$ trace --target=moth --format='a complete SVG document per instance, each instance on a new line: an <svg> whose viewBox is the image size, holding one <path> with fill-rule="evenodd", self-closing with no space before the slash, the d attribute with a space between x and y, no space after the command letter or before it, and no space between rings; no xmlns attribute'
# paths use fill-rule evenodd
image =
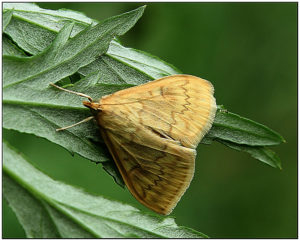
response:
<svg viewBox="0 0 300 241"><path fill-rule="evenodd" d="M64 89L53 84L57 88L88 98L90 101L83 101L83 105L91 109L93 116L71 126L65 127L57 130L63 130L88 120L95 118L103 138L122 176L127 187L133 196L141 203L150 209L160 214L167 215L171 212L189 186L194 174L196 151L196 147L211 127L216 113L216 102L214 96L214 88L210 82L201 78L189 75L172 75L155 80L142 85L122 90L107 96L102 97L99 101L95 101L87 95Z"/></svg>

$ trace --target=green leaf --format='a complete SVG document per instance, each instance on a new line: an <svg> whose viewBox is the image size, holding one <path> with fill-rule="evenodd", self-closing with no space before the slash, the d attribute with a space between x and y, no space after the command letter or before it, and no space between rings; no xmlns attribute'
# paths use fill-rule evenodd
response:
<svg viewBox="0 0 300 241"><path fill-rule="evenodd" d="M5 35L3 35L2 38L2 52L3 56L7 55L23 57L26 56L24 52L20 49Z"/></svg>
<svg viewBox="0 0 300 241"><path fill-rule="evenodd" d="M3 195L6 200L16 215L18 220L24 229L27 237L30 238L58 238L59 235L47 211L41 201L36 198L30 194L27 190L22 187L5 173L4 172L2 177L3 191ZM7 157L8 152L3 154L6 155L6 158L15 158L13 157ZM2 147L7 147L5 143Z"/></svg>
<svg viewBox="0 0 300 241"><path fill-rule="evenodd" d="M14 149L5 142L3 144L3 193L5 198L10 206L16 214L18 219L24 228L27 236L31 238L127 238L200 238L206 237L204 234L188 228L177 226L173 218L147 214L140 211L132 206L89 194L79 189L52 179L34 167L29 163Z"/></svg>
<svg viewBox="0 0 300 241"><path fill-rule="evenodd" d="M112 176L115 182L122 187L125 188L125 184L123 179L120 173L119 172L118 168L116 166L115 162L113 160L109 160L101 163L103 167L103 168L108 174Z"/></svg>
<svg viewBox="0 0 300 241"><path fill-rule="evenodd" d="M145 75L146 75L153 79L157 79L165 76L183 73L173 66L156 57L151 55L148 53L138 50L131 48L126 48L122 46L118 43L113 40L106 54L106 55L116 60L125 65L137 70ZM125 82L129 83L128 80Z"/></svg>
<svg viewBox="0 0 300 241"><path fill-rule="evenodd" d="M5 12L4 11L3 18L3 27L2 25L3 31L4 31L11 20L13 14L13 10L9 10Z"/></svg>
<svg viewBox="0 0 300 241"><path fill-rule="evenodd" d="M71 38L87 27L96 25L98 22L87 17L81 13L69 10L58 10L58 11L39 8L36 4L30 3L3 3L3 12L9 11L13 11L13 17L10 23L5 30L5 33L11 37L18 46L27 52L35 55L46 49L52 42L55 38L57 34L67 22L74 21L74 27L71 33Z"/></svg>
<svg viewBox="0 0 300 241"><path fill-rule="evenodd" d="M260 146L277 145L286 142L278 133L263 125L246 118L240 116L223 109L218 109L214 121L213 126L207 135L208 138L224 140L240 144L243 144L251 146Z"/></svg>
<svg viewBox="0 0 300 241"><path fill-rule="evenodd" d="M4 87L9 96L14 93L16 88L28 90L28 85L38 87L43 90L48 85L50 81L55 82L76 72L79 68L88 64L95 60L97 56L101 55L107 51L109 43L115 36L122 35L131 28L142 15L144 7L138 9L109 19L93 27L89 27L82 31L73 38L69 39L72 29L74 24L68 24L64 26L50 47L40 54L30 58L20 58L9 56L4 56L3 61L3 69ZM24 100L25 96L21 95L18 100ZM12 88L14 91L8 91ZM17 69L20 71L13 71Z"/></svg>
<svg viewBox="0 0 300 241"><path fill-rule="evenodd" d="M217 141L223 144L232 149L248 153L254 158L273 167L281 169L281 160L274 152L264 146L274 145L279 144L285 141L278 133L263 125L248 119L240 116L236 114L231 113L225 110L223 106L220 106L217 111L215 119L213 125L211 129L203 139L201 143L206 144L210 144L214 141Z"/></svg>
<svg viewBox="0 0 300 241"><path fill-rule="evenodd" d="M276 153L267 148L263 146L253 146L238 144L227 141L219 140L217 140L221 143L233 149L240 151L245 152L249 154L254 158L273 167L277 168L282 169L281 165L281 161L279 157L276 154Z"/></svg>

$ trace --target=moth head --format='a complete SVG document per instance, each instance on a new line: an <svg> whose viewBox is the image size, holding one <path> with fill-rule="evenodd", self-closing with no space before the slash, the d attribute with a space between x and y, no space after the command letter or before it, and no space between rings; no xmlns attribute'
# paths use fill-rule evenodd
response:
<svg viewBox="0 0 300 241"><path fill-rule="evenodd" d="M87 107L91 110L93 114L95 114L102 110L100 103L92 101L93 102L87 101L83 101L83 105L86 107Z"/></svg>

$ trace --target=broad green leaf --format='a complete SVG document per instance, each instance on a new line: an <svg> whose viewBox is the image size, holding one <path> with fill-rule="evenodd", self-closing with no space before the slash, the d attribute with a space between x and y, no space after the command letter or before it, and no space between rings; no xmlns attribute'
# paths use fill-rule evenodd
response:
<svg viewBox="0 0 300 241"><path fill-rule="evenodd" d="M52 179L37 169L29 163L14 149L4 142L3 147L3 169L4 173L3 186L4 196L7 201L14 211L25 230L27 236L33 238L42 237L53 238L57 237L66 238L160 238L200 238L207 237L203 234L185 227L178 227L173 218L147 214L140 211L132 206L89 194L79 189Z"/></svg>

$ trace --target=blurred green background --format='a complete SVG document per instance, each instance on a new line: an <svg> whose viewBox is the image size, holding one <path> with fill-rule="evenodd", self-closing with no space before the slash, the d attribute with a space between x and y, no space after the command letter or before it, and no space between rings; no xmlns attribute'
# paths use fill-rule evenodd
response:
<svg viewBox="0 0 300 241"><path fill-rule="evenodd" d="M183 73L192 74L210 80L215 87L215 95L218 104L223 104L228 110L266 125L282 134L287 143L273 148L281 158L283 170L274 169L251 158L246 154L229 149L220 144L200 145L197 150L196 171L191 185L173 212L178 224L198 230L214 238L297 238L297 232L297 7L297 3L147 3L147 7L143 16L134 28L121 38L123 45L145 51L157 56L180 69ZM73 157L63 148L37 137L4 130L4 137L26 155L28 159L53 178L81 187L88 191L129 203L141 209L147 210L135 200L128 191L120 188L102 168L77 155ZM131 10L144 4L132 3L37 3L41 7L51 9L67 8L85 13L89 17L99 20ZM3 238L25 237L24 232L13 213L3 200Z"/></svg>

